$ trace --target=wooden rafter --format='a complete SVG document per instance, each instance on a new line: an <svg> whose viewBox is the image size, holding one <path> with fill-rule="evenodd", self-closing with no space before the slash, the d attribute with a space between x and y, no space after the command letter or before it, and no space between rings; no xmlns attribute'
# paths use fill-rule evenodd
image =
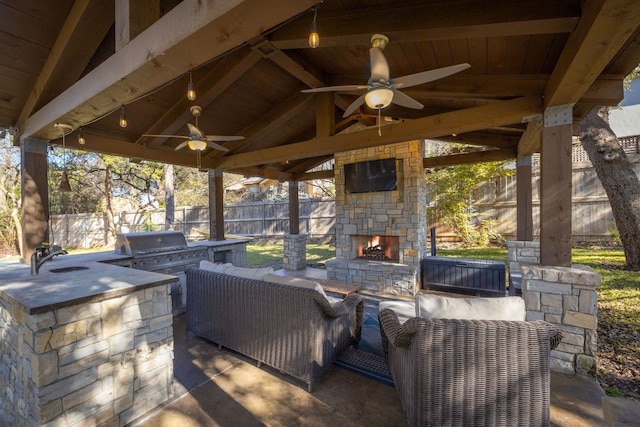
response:
<svg viewBox="0 0 640 427"><path fill-rule="evenodd" d="M21 138L34 137L50 140L58 136L53 122L63 121L75 127L83 125L156 88L184 74L194 67L202 64L228 51L261 33L265 27L274 26L311 7L316 0L233 0L222 2L202 2L198 0L184 0L158 21L47 105L26 120L21 133ZM186 46L207 46L207 49L191 49Z"/></svg>
<svg viewBox="0 0 640 427"><path fill-rule="evenodd" d="M435 157L423 158L423 168L434 168L457 165L506 160L516 158L516 147L512 148L505 148L501 149L477 151L468 153L456 154Z"/></svg>

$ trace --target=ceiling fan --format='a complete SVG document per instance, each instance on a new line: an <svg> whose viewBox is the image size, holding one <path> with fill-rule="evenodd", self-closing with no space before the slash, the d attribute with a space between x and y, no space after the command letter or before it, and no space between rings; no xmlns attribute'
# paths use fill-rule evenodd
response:
<svg viewBox="0 0 640 427"><path fill-rule="evenodd" d="M191 149L198 152L205 150L207 146L213 149L225 152L229 152L228 148L216 143L217 142L232 141L245 139L243 136L232 136L210 135L205 135L198 127L198 117L202 114L202 109L199 105L190 106L190 111L195 118L196 124L187 123L189 134L188 136L178 135L151 135L147 134L143 135L149 137L176 138L185 139L185 141L179 144L175 149L177 151L187 146Z"/></svg>
<svg viewBox="0 0 640 427"><path fill-rule="evenodd" d="M370 108L380 110L392 103L405 107L416 109L422 109L424 105L398 90L404 88L420 85L428 82L440 79L467 69L471 65L464 63L426 71L391 79L387 61L382 51L389 42L389 38L381 34L374 34L371 38L372 46L369 51L370 57L371 75L366 85L349 85L325 87L302 90L303 93L327 92L332 91L343 91L366 90L364 94L359 97L345 110L343 117L347 117L365 102Z"/></svg>

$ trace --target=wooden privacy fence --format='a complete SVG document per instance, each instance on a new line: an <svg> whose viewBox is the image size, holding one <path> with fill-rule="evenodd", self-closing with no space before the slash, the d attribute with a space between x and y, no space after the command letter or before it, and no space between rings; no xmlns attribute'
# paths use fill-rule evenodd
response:
<svg viewBox="0 0 640 427"><path fill-rule="evenodd" d="M276 202L256 202L228 205L224 207L225 225L225 233L253 237L269 237L282 236L288 232L289 223L288 214L288 201L278 201ZM50 240L66 248L87 247L97 247L112 244L112 238L107 231L106 214L102 213L88 214L52 215ZM300 232L313 237L335 235L335 204L333 199L304 199L300 202ZM199 239L209 235L209 207L183 207L175 210L172 229L183 232L188 239ZM154 210L137 212L123 212L114 217L117 233L124 233L165 230L165 210Z"/></svg>

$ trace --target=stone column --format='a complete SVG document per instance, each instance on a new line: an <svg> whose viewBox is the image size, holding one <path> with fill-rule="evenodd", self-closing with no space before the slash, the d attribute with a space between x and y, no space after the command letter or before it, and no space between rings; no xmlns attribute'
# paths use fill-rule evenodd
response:
<svg viewBox="0 0 640 427"><path fill-rule="evenodd" d="M577 374L595 377L596 371L597 329L597 288L601 283L600 275L587 266L577 265L570 267L563 267L532 265L523 264L519 267L523 276L522 289L527 311L527 320L543 320L557 325L562 331L564 336L559 346L551 354L551 369L570 374Z"/></svg>
<svg viewBox="0 0 640 427"><path fill-rule="evenodd" d="M283 262L283 268L289 270L300 270L306 268L306 241L307 237L306 234L287 234L284 238L283 247L284 245Z"/></svg>

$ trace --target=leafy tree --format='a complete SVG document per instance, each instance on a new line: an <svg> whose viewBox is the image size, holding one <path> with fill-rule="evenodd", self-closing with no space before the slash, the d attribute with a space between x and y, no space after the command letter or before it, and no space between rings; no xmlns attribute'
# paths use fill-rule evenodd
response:
<svg viewBox="0 0 640 427"><path fill-rule="evenodd" d="M22 232L20 214L21 197L20 176L20 159L19 148L13 147L9 133L5 131L5 137L0 140L0 248L18 252L20 248Z"/></svg>
<svg viewBox="0 0 640 427"><path fill-rule="evenodd" d="M466 247L479 246L488 246L493 239L501 239L500 235L494 230L491 220L484 218L479 218L473 209L473 193L480 183L501 176L513 175L513 171L504 167L505 162L491 162L489 163L467 164L440 168L427 174L426 179L430 196L430 207L428 207L428 213L437 218L444 224L451 227ZM475 149L476 148L442 143L437 143L436 154L459 153Z"/></svg>

